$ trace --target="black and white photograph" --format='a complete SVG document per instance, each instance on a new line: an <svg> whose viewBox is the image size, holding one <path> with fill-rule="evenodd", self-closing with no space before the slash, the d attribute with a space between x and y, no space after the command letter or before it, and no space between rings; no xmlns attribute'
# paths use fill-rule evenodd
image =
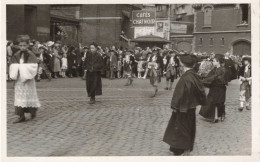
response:
<svg viewBox="0 0 260 162"><path fill-rule="evenodd" d="M12 3L4 2L1 11L3 17L1 45L4 50L1 55L2 63L2 100L2 124L4 137L2 143L6 158L39 157L49 158L56 157L101 157L105 156L116 157L147 157L151 156L166 157L172 161L177 157L197 157L201 156L214 157L228 156L231 162L233 157L240 156L236 161L255 161L259 160L259 121L259 85L259 15L258 16L259 4L258 0L216 3L209 1L200 3L194 2L186 3L172 1L168 2L142 2L134 3L130 1L111 3L105 3L78 1L66 1L66 3L43 1L39 2L31 1Z"/></svg>

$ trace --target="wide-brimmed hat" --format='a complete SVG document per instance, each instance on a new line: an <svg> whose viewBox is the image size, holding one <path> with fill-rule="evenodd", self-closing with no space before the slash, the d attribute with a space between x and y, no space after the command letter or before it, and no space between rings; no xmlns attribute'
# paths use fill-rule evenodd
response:
<svg viewBox="0 0 260 162"><path fill-rule="evenodd" d="M49 41L45 44L49 47L54 45L54 42L52 41Z"/></svg>
<svg viewBox="0 0 260 162"><path fill-rule="evenodd" d="M191 68L195 65L196 62L197 64L197 57L195 55L183 54L181 55L179 55L180 60L184 65L185 66Z"/></svg>

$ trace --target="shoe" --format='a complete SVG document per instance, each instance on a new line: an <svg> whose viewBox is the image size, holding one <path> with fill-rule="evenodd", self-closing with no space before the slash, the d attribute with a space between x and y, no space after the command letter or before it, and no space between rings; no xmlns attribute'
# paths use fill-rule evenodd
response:
<svg viewBox="0 0 260 162"><path fill-rule="evenodd" d="M36 116L36 112L32 113L31 114L31 119L34 119Z"/></svg>
<svg viewBox="0 0 260 162"><path fill-rule="evenodd" d="M247 111L248 110L251 110L249 106L246 106Z"/></svg>
<svg viewBox="0 0 260 162"><path fill-rule="evenodd" d="M25 121L25 117L20 117L20 118L13 122L14 123L20 123Z"/></svg>
<svg viewBox="0 0 260 162"><path fill-rule="evenodd" d="M222 123L225 119L225 115L224 113L221 117L220 121L221 120Z"/></svg>
<svg viewBox="0 0 260 162"><path fill-rule="evenodd" d="M92 99L91 97L89 104L94 104L95 103L95 99Z"/></svg>
<svg viewBox="0 0 260 162"><path fill-rule="evenodd" d="M219 119L214 119L210 122L214 123L218 123Z"/></svg>
<svg viewBox="0 0 260 162"><path fill-rule="evenodd" d="M242 112L243 111L243 107L238 108L239 111Z"/></svg>
<svg viewBox="0 0 260 162"><path fill-rule="evenodd" d="M165 87L167 88L163 88L166 90L168 90L168 87Z"/></svg>
<svg viewBox="0 0 260 162"><path fill-rule="evenodd" d="M133 78L132 80L131 78L129 86L130 84L131 86L133 82Z"/></svg>

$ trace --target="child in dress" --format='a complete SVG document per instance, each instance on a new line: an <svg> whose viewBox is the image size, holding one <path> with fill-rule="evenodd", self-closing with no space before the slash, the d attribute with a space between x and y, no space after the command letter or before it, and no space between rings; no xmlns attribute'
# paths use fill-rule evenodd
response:
<svg viewBox="0 0 260 162"><path fill-rule="evenodd" d="M62 61L61 74L64 79L66 76L65 74L68 68L68 65L67 54L63 54L63 56L61 60Z"/></svg>
<svg viewBox="0 0 260 162"><path fill-rule="evenodd" d="M139 62L138 60L138 68L137 66L138 74L138 78L142 78L141 73L144 72L143 64L144 62L142 55Z"/></svg>

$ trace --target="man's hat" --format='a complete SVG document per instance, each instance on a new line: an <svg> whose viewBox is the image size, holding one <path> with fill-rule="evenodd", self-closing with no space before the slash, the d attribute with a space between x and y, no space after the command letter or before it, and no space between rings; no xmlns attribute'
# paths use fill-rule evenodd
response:
<svg viewBox="0 0 260 162"><path fill-rule="evenodd" d="M196 62L197 64L197 57L193 55L185 54L181 54L183 55L179 55L180 60L184 65L185 66L191 68L195 65Z"/></svg>
<svg viewBox="0 0 260 162"><path fill-rule="evenodd" d="M251 64L251 56L246 56L242 57L242 59L243 63L245 61L249 61Z"/></svg>

